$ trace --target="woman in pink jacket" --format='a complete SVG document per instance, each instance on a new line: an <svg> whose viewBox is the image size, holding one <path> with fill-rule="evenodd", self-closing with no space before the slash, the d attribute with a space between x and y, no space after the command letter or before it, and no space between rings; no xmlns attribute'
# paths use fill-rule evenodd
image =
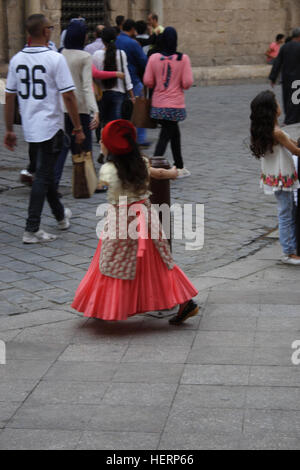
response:
<svg viewBox="0 0 300 470"><path fill-rule="evenodd" d="M156 120L161 124L161 133L155 151L155 156L163 156L170 141L175 165L178 170L178 178L190 176L190 172L184 167L181 149L181 140L180 131L178 123L186 118L184 91L190 88L193 84L193 75L190 60L188 56L177 52L177 33L175 29L171 27L167 27L161 37L161 53L156 53L151 56L147 65L144 77L144 84L148 87L154 89L151 112L151 117Z"/></svg>

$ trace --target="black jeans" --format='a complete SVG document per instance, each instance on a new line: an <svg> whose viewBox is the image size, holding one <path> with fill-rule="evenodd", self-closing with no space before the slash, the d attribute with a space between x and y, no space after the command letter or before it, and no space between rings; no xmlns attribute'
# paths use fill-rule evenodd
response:
<svg viewBox="0 0 300 470"><path fill-rule="evenodd" d="M31 144L31 150L36 154L36 169L35 178L33 182L31 193L28 213L28 217L26 225L26 231L34 233L38 231L40 226L41 216L46 197L53 214L58 222L64 220L64 208L59 199L55 183L54 171L57 160L63 146L64 133L61 129L52 139L44 142Z"/></svg>
<svg viewBox="0 0 300 470"><path fill-rule="evenodd" d="M63 173L65 163L70 149L73 155L79 154L82 151L88 152L92 151L92 133L90 127L90 116L86 114L80 114L80 121L86 138L80 147L75 143L75 137L72 133L74 128L74 126L68 114L65 112L65 127L66 135L64 139L64 143L63 148L60 154L56 164L55 171L55 181L57 188L59 184Z"/></svg>
<svg viewBox="0 0 300 470"><path fill-rule="evenodd" d="M175 165L178 169L182 169L184 167L181 149L181 138L179 126L178 122L163 120L158 121L162 126L158 142L155 151L155 156L163 156L167 148L169 142L171 142L171 147Z"/></svg>
<svg viewBox="0 0 300 470"><path fill-rule="evenodd" d="M29 146L29 155L30 163L27 168L27 171L32 174L34 174L36 171L36 164L37 154L35 146L34 146L35 144L30 143Z"/></svg>

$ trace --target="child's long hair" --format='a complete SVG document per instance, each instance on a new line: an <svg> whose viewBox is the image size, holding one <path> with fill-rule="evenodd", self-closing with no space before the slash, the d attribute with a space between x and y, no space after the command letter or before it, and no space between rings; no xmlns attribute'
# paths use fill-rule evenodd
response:
<svg viewBox="0 0 300 470"><path fill-rule="evenodd" d="M273 153L273 148L276 143L274 137L274 130L277 118L277 103L275 95L272 91L264 91L258 94L251 104L251 144L250 148L254 156L259 159L263 157L268 152Z"/></svg>
<svg viewBox="0 0 300 470"><path fill-rule="evenodd" d="M119 178L122 182L123 189L128 189L132 190L137 193L141 194L145 194L148 190L149 186L149 176L148 171L145 160L142 156L136 143L132 138L132 137L129 133L125 136L129 141L133 150L128 154L118 156L110 154L106 160L114 163L117 169Z"/></svg>
<svg viewBox="0 0 300 470"><path fill-rule="evenodd" d="M105 27L102 32L102 40L106 47L104 62L104 71L118 71L117 64L117 51L115 42L117 35L115 28L111 27ZM117 83L117 78L102 80L102 85L105 90L109 90L115 87Z"/></svg>

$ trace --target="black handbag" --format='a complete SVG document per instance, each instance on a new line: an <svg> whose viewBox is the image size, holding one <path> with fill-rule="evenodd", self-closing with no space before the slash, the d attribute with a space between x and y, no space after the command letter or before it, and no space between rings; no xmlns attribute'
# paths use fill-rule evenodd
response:
<svg viewBox="0 0 300 470"><path fill-rule="evenodd" d="M125 96L121 109L121 115L122 119L124 119L130 121L132 116L133 110L133 103L129 96L129 95L126 84L126 79L124 76L124 82ZM123 73L125 74L125 71L123 61L122 52L120 51L121 68Z"/></svg>

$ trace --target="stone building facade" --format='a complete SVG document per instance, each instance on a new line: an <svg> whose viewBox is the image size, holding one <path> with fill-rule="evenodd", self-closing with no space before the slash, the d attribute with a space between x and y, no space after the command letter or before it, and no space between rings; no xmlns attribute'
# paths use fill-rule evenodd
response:
<svg viewBox="0 0 300 470"><path fill-rule="evenodd" d="M242 64L259 64L264 63L264 52L277 33L290 34L291 29L300 25L300 0L230 0L106 0L105 4L107 18L113 21L116 15L120 14L137 19L145 19L150 10L155 10L159 12L164 25L172 25L178 30L179 38L179 49L189 54L194 66L204 66ZM48 15L56 28L54 40L59 40L61 14L64 0L0 0L0 62L7 62L11 56L23 46L25 39L24 20L28 14L42 12ZM89 2L72 1L72 5L79 5L84 9Z"/></svg>

